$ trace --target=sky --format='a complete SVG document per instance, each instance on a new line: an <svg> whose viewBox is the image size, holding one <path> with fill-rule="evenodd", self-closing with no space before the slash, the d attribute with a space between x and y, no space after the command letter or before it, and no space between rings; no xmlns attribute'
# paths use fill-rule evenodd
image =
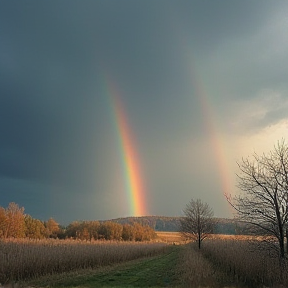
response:
<svg viewBox="0 0 288 288"><path fill-rule="evenodd" d="M77 1L1 0L0 5L0 206L5 207L11 202L15 202L34 218L46 220L52 217L63 225L78 220L102 220L130 216L160 215L165 216L181 216L186 204L192 199L199 198L210 205L216 217L232 217L232 211L223 194L237 194L237 162L255 152L260 153L272 150L277 141L288 138L288 28L288 1L246 0L237 1L225 0L135 0Z"/></svg>

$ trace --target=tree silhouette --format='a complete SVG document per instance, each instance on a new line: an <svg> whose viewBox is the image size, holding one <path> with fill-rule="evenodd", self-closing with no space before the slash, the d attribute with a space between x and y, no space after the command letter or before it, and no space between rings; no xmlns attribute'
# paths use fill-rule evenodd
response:
<svg viewBox="0 0 288 288"><path fill-rule="evenodd" d="M212 227L213 225L212 218L214 214L213 211L207 203L203 203L200 199L194 200L192 199L186 206L183 211L185 216L180 221L180 231L187 237L197 241L199 250L201 248L201 244L204 239L208 236L208 234L212 232Z"/></svg>
<svg viewBox="0 0 288 288"><path fill-rule="evenodd" d="M285 257L284 241L285 237L285 233L288 240L287 222L288 218L288 154L288 147L283 139L275 146L273 150L266 154L259 155L255 153L252 158L242 159L242 162L238 164L240 171L238 175L238 186L241 191L240 195L233 197L226 195L227 200L235 209L237 213L237 220L241 221L250 225L255 228L251 231L257 234L271 235L277 239L276 246L273 238L269 245L271 248L275 248L282 259Z"/></svg>

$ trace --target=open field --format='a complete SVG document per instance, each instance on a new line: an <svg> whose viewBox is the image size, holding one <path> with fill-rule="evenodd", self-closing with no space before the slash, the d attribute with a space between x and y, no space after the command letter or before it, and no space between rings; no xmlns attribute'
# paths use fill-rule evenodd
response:
<svg viewBox="0 0 288 288"><path fill-rule="evenodd" d="M253 252L249 251L248 242L240 241L240 243L228 240L212 240L205 243L203 250L199 250L195 244L191 243L184 245L170 245L160 254L153 256L96 268L83 269L75 271L50 275L26 281L21 283L24 287L65 287L69 288L75 287L153 287L196 288L200 287L213 288L281 288L287 287L285 277L281 277L279 273L277 263L264 255L256 258L257 251Z"/></svg>
<svg viewBox="0 0 288 288"><path fill-rule="evenodd" d="M165 252L156 256L148 257L110 266L94 269L89 269L73 272L57 275L52 275L29 281L21 284L25 286L42 287L75 287L116 287L168 287L181 287L181 280L177 273L179 250L179 246L170 246Z"/></svg>
<svg viewBox="0 0 288 288"><path fill-rule="evenodd" d="M164 241L165 243L114 242L102 241L91 242L50 240L32 241L22 240L2 241L0 247L0 269L1 283L15 281L25 287L108 287L201 287L218 288L228 287L239 288L288 287L288 262L284 265L284 270L280 268L278 258L272 257L271 251L266 250L263 242L257 237L212 235L204 241L200 251L194 243L189 243L181 245L167 245L167 243L174 244L181 244L183 240L179 233L167 232L159 232L157 241Z"/></svg>
<svg viewBox="0 0 288 288"><path fill-rule="evenodd" d="M176 244L176 245L189 243L191 240L182 235L180 232L172 232L156 231L157 237L156 241L161 242L163 242L169 244ZM264 236L259 236L239 235L233 235L215 234L211 234L206 238L216 240L240 240L244 241L251 240L263 240Z"/></svg>
<svg viewBox="0 0 288 288"><path fill-rule="evenodd" d="M156 241L163 242L169 244L175 244L177 245L182 244L186 244L188 240L180 233L178 232L168 232L156 231L157 237Z"/></svg>
<svg viewBox="0 0 288 288"><path fill-rule="evenodd" d="M163 253L167 249L167 245L163 243L122 242L83 242L66 240L49 240L34 241L24 240L0 241L0 283L5 283L13 280L14 281L38 277L43 275L73 271L80 269L88 269L106 266L129 261L135 259L152 256Z"/></svg>
<svg viewBox="0 0 288 288"><path fill-rule="evenodd" d="M288 273L287 269L288 265L287 259L283 261L281 267L277 252L269 246L269 243L259 241L259 237L255 237L252 241L245 241L237 239L231 240L208 240L203 243L203 248L200 253L213 265L217 267L227 275L229 275L230 281L234 283L244 283L250 287L264 287L263 284L267 287L288 287ZM284 286L280 286L281 282Z"/></svg>

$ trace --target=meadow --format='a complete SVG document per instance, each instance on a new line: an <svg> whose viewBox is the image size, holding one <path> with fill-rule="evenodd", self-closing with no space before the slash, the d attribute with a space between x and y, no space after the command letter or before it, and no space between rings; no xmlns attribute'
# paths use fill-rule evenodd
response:
<svg viewBox="0 0 288 288"><path fill-rule="evenodd" d="M288 287L288 280L287 261L281 269L279 259L272 251L266 249L265 243L254 237L239 236L235 237L216 236L203 242L204 243L200 251L195 243L186 244L181 258L182 260L180 270L183 273L182 278L185 283L184 287L243 287L256 288L273 287L281 288Z"/></svg>
<svg viewBox="0 0 288 288"><path fill-rule="evenodd" d="M158 238L165 243L181 245L180 256L181 260L178 265L178 271L184 287L249 287L253 288L260 287L288 287L288 262L281 268L277 253L270 247L268 239L262 236L236 235L230 235L212 234L204 241L201 250L198 249L197 245L184 237L181 233L175 232L157 232Z"/></svg>
<svg viewBox="0 0 288 288"><path fill-rule="evenodd" d="M173 244L178 245L185 244L189 241L179 232L167 232L157 231L156 234L157 236L156 241L165 243L169 244Z"/></svg>
<svg viewBox="0 0 288 288"><path fill-rule="evenodd" d="M277 254L274 250L268 249L267 243L260 241L257 239L241 240L237 239L223 240L219 239L206 241L201 253L207 260L226 274L229 275L230 280L228 281L235 283L244 283L250 287L264 286L271 287L277 286L281 284L288 288L288 279L287 262L282 266L280 266L280 262Z"/></svg>
<svg viewBox="0 0 288 288"><path fill-rule="evenodd" d="M162 253L168 246L163 243L125 242L109 241L96 241L92 242L82 241L46 239L44 240L10 239L0 241L0 283L4 283L34 278L44 275L74 271L81 269L91 269L128 261L143 257L148 257Z"/></svg>
<svg viewBox="0 0 288 288"><path fill-rule="evenodd" d="M53 239L45 240L5 240L0 243L0 283L17 282L24 286L44 287L72 287L76 286L97 287L203 287L215 288L228 287L239 288L288 287L288 280L287 265L281 270L278 258L269 250L265 249L263 238L248 236L211 235L203 243L201 250L198 249L196 243L186 240L179 232L157 232L157 238L152 242L88 241L57 240Z"/></svg>

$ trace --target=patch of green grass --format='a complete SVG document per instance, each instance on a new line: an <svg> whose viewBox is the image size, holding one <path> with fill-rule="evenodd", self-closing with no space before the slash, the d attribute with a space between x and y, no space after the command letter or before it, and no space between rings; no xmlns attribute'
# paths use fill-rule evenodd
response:
<svg viewBox="0 0 288 288"><path fill-rule="evenodd" d="M42 282L34 281L27 284L35 286L60 288L67 287L90 288L99 287L112 287L116 288L127 287L178 287L180 284L176 269L179 256L179 246L174 246L169 248L165 254L126 263L105 269L99 270L90 270L89 273L85 273L68 277L63 277L57 280L51 278L50 280Z"/></svg>

